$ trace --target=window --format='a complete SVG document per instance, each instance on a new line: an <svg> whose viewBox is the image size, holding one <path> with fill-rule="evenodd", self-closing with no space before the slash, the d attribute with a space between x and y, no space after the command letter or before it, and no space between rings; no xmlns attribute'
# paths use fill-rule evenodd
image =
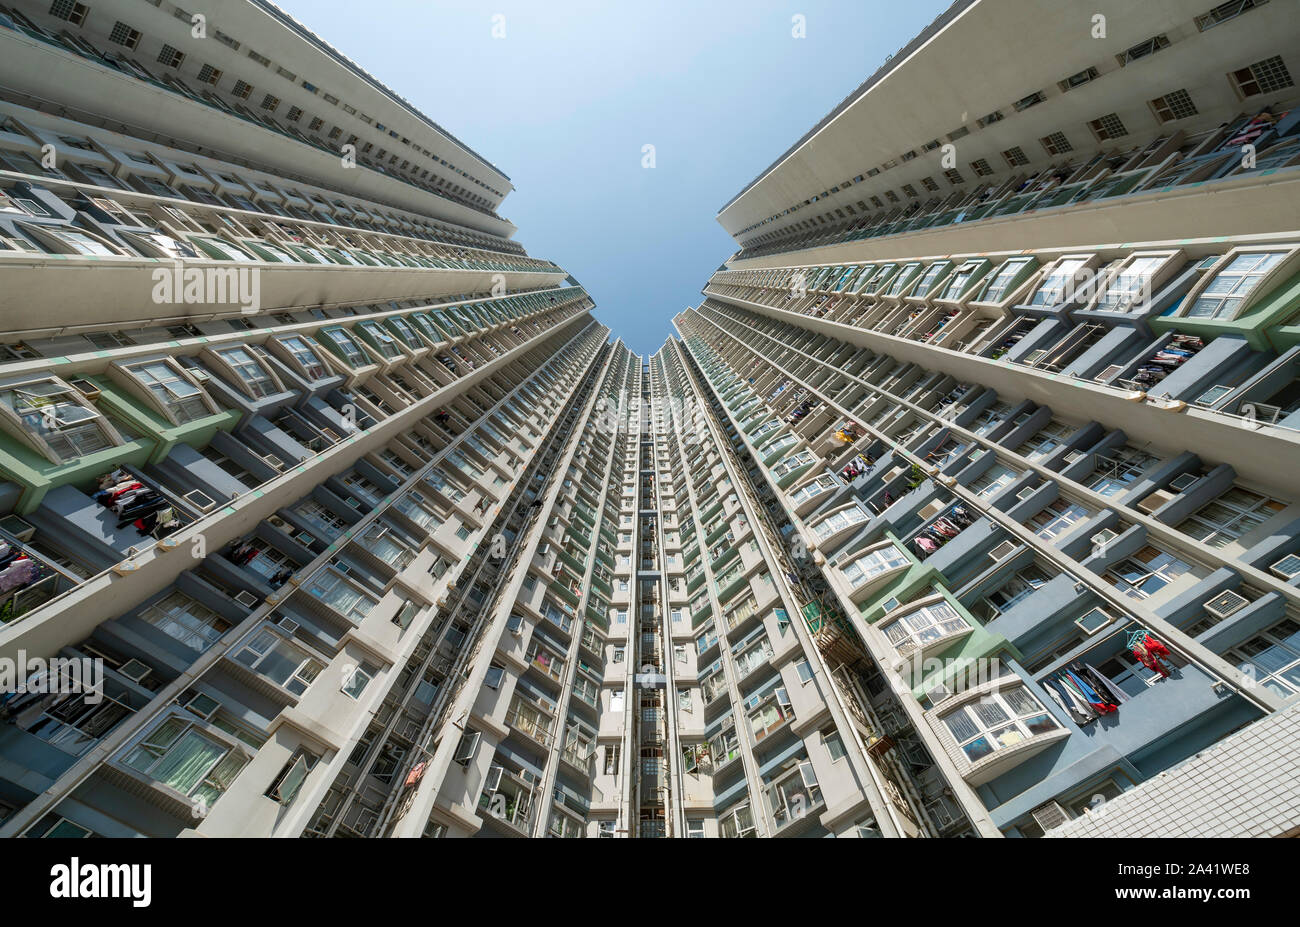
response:
<svg viewBox="0 0 1300 927"><path fill-rule="evenodd" d="M220 638L230 628L231 624L215 612L180 592L173 592L158 602L142 610L138 617L146 623L152 625L196 652L203 652Z"/></svg>
<svg viewBox="0 0 1300 927"><path fill-rule="evenodd" d="M49 449L56 462L64 462L114 446L119 442L119 436L99 413L73 388L55 378L0 387L0 405L6 418L43 444L41 450Z"/></svg>
<svg viewBox="0 0 1300 927"><path fill-rule="evenodd" d="M1104 496L1113 496L1118 494L1135 481L1157 461L1155 457L1125 446L1112 457L1097 456L1097 468L1092 472L1095 478L1089 487Z"/></svg>
<svg viewBox="0 0 1300 927"><path fill-rule="evenodd" d="M746 799L738 805L726 811L719 815L719 836L725 838L741 838L754 836L756 832L750 800Z"/></svg>
<svg viewBox="0 0 1300 927"><path fill-rule="evenodd" d="M619 776L620 771L621 745L617 743L604 744L604 758L603 769L605 775Z"/></svg>
<svg viewBox="0 0 1300 927"><path fill-rule="evenodd" d="M1048 582L1050 578L1047 573L1035 565L1030 565L1011 576L997 589L982 598L979 608L975 609L985 621L992 621L1009 610Z"/></svg>
<svg viewBox="0 0 1300 927"><path fill-rule="evenodd" d="M1111 113L1088 122L1089 127L1098 141L1102 141L1122 137L1129 134L1117 114Z"/></svg>
<svg viewBox="0 0 1300 927"><path fill-rule="evenodd" d="M169 45L164 44L157 58L159 63L172 68L179 68L185 57L183 53Z"/></svg>
<svg viewBox="0 0 1300 927"><path fill-rule="evenodd" d="M1091 512L1079 504L1071 503L1063 499L1056 499L1041 512L1030 519L1029 525L1037 528L1036 536L1046 540L1056 537L1091 516Z"/></svg>
<svg viewBox="0 0 1300 927"><path fill-rule="evenodd" d="M199 82L211 85L216 85L222 76L223 71L205 63L200 69L197 76Z"/></svg>
<svg viewBox="0 0 1300 927"><path fill-rule="evenodd" d="M1228 21L1249 10L1265 5L1270 0L1230 0L1213 8L1206 13L1196 17L1195 21L1198 28L1202 32L1222 23Z"/></svg>
<svg viewBox="0 0 1300 927"><path fill-rule="evenodd" d="M1211 501L1178 525L1178 530L1214 548L1221 548L1267 521L1277 513L1285 508L1285 504L1249 490L1234 487L1215 500Z"/></svg>
<svg viewBox="0 0 1300 927"><path fill-rule="evenodd" d="M280 343L288 350L293 358L300 366L303 372L309 379L317 380L326 378L329 374L320 358L306 339L300 336L290 336L280 339Z"/></svg>
<svg viewBox="0 0 1300 927"><path fill-rule="evenodd" d="M909 558L892 543L886 546L867 551L852 558L842 566L842 572L851 585L856 588L874 577L910 564Z"/></svg>
<svg viewBox="0 0 1300 927"><path fill-rule="evenodd" d="M90 9L83 4L67 0L54 0L49 10L50 15L78 26L83 26Z"/></svg>
<svg viewBox="0 0 1300 927"><path fill-rule="evenodd" d="M94 832L59 815L54 811L42 817L40 821L22 836L32 838L88 838L94 836Z"/></svg>
<svg viewBox="0 0 1300 927"><path fill-rule="evenodd" d="M333 565L319 572L307 583L307 591L354 624L359 623L378 602L375 598L363 592L345 579L343 574Z"/></svg>
<svg viewBox="0 0 1300 927"><path fill-rule="evenodd" d="M1116 55L1117 62L1123 66L1151 55L1170 46L1170 42L1165 34L1160 34L1138 43L1120 54Z"/></svg>
<svg viewBox="0 0 1300 927"><path fill-rule="evenodd" d="M978 159L970 163L971 168L977 176L987 176L995 172L986 159Z"/></svg>
<svg viewBox="0 0 1300 927"><path fill-rule="evenodd" d="M250 349L243 347L237 347L220 351L217 354L230 365L243 384L247 393L255 398L263 398L279 390L265 367L251 353Z"/></svg>
<svg viewBox="0 0 1300 927"><path fill-rule="evenodd" d="M1004 487L1010 484L1017 476L1016 472L1001 464L994 464L980 476L970 482L966 488L973 490L981 497L987 498L996 494Z"/></svg>
<svg viewBox="0 0 1300 927"><path fill-rule="evenodd" d="M1189 565L1170 554L1149 546L1110 568L1104 578L1130 598L1144 599L1160 591L1164 587L1189 571Z"/></svg>
<svg viewBox="0 0 1300 927"><path fill-rule="evenodd" d="M1099 70L1095 67L1089 67L1057 83L1063 93L1096 79L1099 75Z"/></svg>
<svg viewBox="0 0 1300 927"><path fill-rule="evenodd" d="M821 741L831 757L833 763L843 759L847 754L840 736L834 729L820 732Z"/></svg>
<svg viewBox="0 0 1300 927"><path fill-rule="evenodd" d="M611 712L623 712L625 704L625 694L623 690L612 690L610 694L610 708Z"/></svg>
<svg viewBox="0 0 1300 927"><path fill-rule="evenodd" d="M363 662L358 666L353 666L350 672L346 673L344 681L340 691L355 700L359 699L368 684L378 672L378 668L368 663Z"/></svg>
<svg viewBox="0 0 1300 927"><path fill-rule="evenodd" d="M307 776L317 763L319 758L313 754L304 750L297 750L272 782L265 794L282 805L287 806L291 805Z"/></svg>
<svg viewBox="0 0 1300 927"><path fill-rule="evenodd" d="M231 92L233 96L247 100L251 94L253 86L241 80L237 80Z"/></svg>
<svg viewBox="0 0 1300 927"><path fill-rule="evenodd" d="M971 625L947 602L937 602L914 610L880 628L901 657L921 650L933 643L971 630Z"/></svg>
<svg viewBox="0 0 1300 927"><path fill-rule="evenodd" d="M1066 153L1073 150L1073 146L1061 132L1055 132L1040 138L1040 142L1049 155L1057 155Z"/></svg>
<svg viewBox="0 0 1300 927"><path fill-rule="evenodd" d="M295 695L301 695L324 668L323 663L309 656L305 651L281 637L269 628L264 628L254 634L246 643L235 649L232 657L234 661L267 678Z"/></svg>
<svg viewBox="0 0 1300 927"><path fill-rule="evenodd" d="M341 355L353 368L367 365L367 357L358 346L347 330L337 327L323 330L323 334L331 340L338 348Z"/></svg>
<svg viewBox="0 0 1300 927"><path fill-rule="evenodd" d="M20 228L37 242L42 249L52 253L58 253L103 256L113 256L119 253L99 239L81 231L68 227L41 226L20 224Z"/></svg>
<svg viewBox="0 0 1300 927"><path fill-rule="evenodd" d="M1129 312L1141 308L1150 296L1150 282L1153 275L1168 259L1164 256L1137 256L1128 260L1104 285L1095 307L1097 311L1118 312ZM1144 298L1144 303L1135 302Z"/></svg>
<svg viewBox="0 0 1300 927"><path fill-rule="evenodd" d="M1243 308L1247 298L1265 276L1286 257L1286 252L1243 252L1234 255L1228 264L1201 290L1187 314L1191 318L1235 318Z"/></svg>
<svg viewBox="0 0 1300 927"><path fill-rule="evenodd" d="M1288 617L1245 642L1228 651L1228 657L1237 661L1240 670L1283 699L1290 699L1300 692L1300 622Z"/></svg>
<svg viewBox="0 0 1300 927"><path fill-rule="evenodd" d="M127 368L131 375L146 387L176 423L183 424L214 414L202 390L195 385L168 360L159 360Z"/></svg>
<svg viewBox="0 0 1300 927"><path fill-rule="evenodd" d="M686 835L688 839L693 838L705 838L705 823L703 819L693 818L686 819Z"/></svg>
<svg viewBox="0 0 1300 927"><path fill-rule="evenodd" d="M1013 108L1018 112L1023 111L1046 100L1045 94L1041 91L1036 91L1013 103Z"/></svg>
<svg viewBox="0 0 1300 927"><path fill-rule="evenodd" d="M811 527L814 533L819 539L825 539L853 525L860 524L868 520L868 513L857 504L848 508L836 512Z"/></svg>
<svg viewBox="0 0 1300 927"><path fill-rule="evenodd" d="M992 276L979 298L979 302L1000 302L1006 297L1008 289L1014 280L1031 261L1027 258L1019 258L1005 261Z"/></svg>
<svg viewBox="0 0 1300 927"><path fill-rule="evenodd" d="M806 658L802 658L795 663L795 669L801 684L811 681L814 677L814 671L810 663Z"/></svg>
<svg viewBox="0 0 1300 927"><path fill-rule="evenodd" d="M1017 745L1032 737L1059 729L1059 725L1023 685L991 693L942 716L942 721L969 761L976 762L1000 750Z"/></svg>
<svg viewBox="0 0 1300 927"><path fill-rule="evenodd" d="M1047 456L1063 445L1066 441L1077 429L1070 425L1052 419L1048 424L1016 448L1016 453L1031 460L1036 460Z"/></svg>
<svg viewBox="0 0 1300 927"><path fill-rule="evenodd" d="M269 93L265 95L263 100L260 105L262 109L270 112L274 112L280 104L280 99Z"/></svg>
<svg viewBox="0 0 1300 927"><path fill-rule="evenodd" d="M218 738L205 726L174 716L166 719L128 751L122 760L123 764L188 797L203 800L210 805L224 793L250 759L245 750Z"/></svg>
<svg viewBox="0 0 1300 927"><path fill-rule="evenodd" d="M1245 68L1233 72L1232 80L1239 93L1244 97L1270 93L1293 86L1293 81L1281 57L1275 56L1252 64Z"/></svg>
<svg viewBox="0 0 1300 927"><path fill-rule="evenodd" d="M129 49L135 49L141 37L141 33L125 23L117 21L112 28L109 38L111 42L121 45Z"/></svg>
<svg viewBox="0 0 1300 927"><path fill-rule="evenodd" d="M1030 301L1031 306L1054 306L1065 300L1072 292L1077 274L1087 262L1084 258L1065 258L1057 261L1045 275Z"/></svg>
<svg viewBox="0 0 1300 927"><path fill-rule="evenodd" d="M1027 164L1029 163L1029 159L1020 147L1016 146L1002 152L1004 158L1010 167L1015 167Z"/></svg>
<svg viewBox="0 0 1300 927"><path fill-rule="evenodd" d="M1162 123L1197 115L1198 111L1186 90L1180 89L1170 92L1149 102L1158 120Z"/></svg>

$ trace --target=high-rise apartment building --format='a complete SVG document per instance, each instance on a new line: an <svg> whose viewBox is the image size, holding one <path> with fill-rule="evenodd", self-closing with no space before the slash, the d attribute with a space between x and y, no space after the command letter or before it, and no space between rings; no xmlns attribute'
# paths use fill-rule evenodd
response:
<svg viewBox="0 0 1300 927"><path fill-rule="evenodd" d="M719 213L738 246L659 352L641 358L591 317L592 299L561 267L526 254L497 210L512 186L505 175L269 2L224 0L199 17L164 0L34 1L0 7L0 648L18 673L0 692L0 836L206 836L909 837L1158 833L1282 834L1300 827L1293 744L1300 708L1300 157L1299 24L1284 1L1057 4L1060 15L1031 15L1021 3L958 2Z"/></svg>

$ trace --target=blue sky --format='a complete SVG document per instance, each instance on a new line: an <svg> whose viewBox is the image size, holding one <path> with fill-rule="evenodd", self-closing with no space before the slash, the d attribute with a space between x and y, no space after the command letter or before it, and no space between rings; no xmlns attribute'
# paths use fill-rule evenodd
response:
<svg viewBox="0 0 1300 927"><path fill-rule="evenodd" d="M511 177L516 188L500 211L520 228L515 237L535 256L555 261L575 275L597 302L596 316L638 353L652 353L671 331L671 316L701 300L699 291L709 276L736 248L715 220L717 210L945 8L948 0L917 0L904 4L874 0L622 0L598 3L575 0L370 0L277 0L285 9ZM792 38L792 16L803 15L807 38ZM655 168L642 168L642 146L655 145ZM493 15L504 15L505 38L493 38Z"/></svg>

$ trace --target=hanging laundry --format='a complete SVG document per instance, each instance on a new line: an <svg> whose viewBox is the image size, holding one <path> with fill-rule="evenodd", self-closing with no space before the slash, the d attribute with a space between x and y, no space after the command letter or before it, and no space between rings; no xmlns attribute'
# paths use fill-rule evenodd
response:
<svg viewBox="0 0 1300 927"><path fill-rule="evenodd" d="M1166 645L1146 632L1143 632L1143 636L1131 644L1132 654L1146 667L1155 671L1165 678L1169 677L1170 671L1165 665L1162 658L1169 658L1171 654Z"/></svg>

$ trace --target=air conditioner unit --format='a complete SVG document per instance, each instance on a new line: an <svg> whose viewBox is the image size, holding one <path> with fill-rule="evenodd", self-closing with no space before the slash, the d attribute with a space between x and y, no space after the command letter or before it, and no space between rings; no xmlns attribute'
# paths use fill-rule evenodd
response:
<svg viewBox="0 0 1300 927"><path fill-rule="evenodd" d="M1065 463L1072 464L1082 459L1084 455L1081 451L1070 451L1064 456Z"/></svg>
<svg viewBox="0 0 1300 927"><path fill-rule="evenodd" d="M1064 807L1057 802L1052 801L1032 811L1031 815L1034 821L1045 831L1054 829L1068 822L1070 818Z"/></svg>
<svg viewBox="0 0 1300 927"><path fill-rule="evenodd" d="M198 368L187 368L187 372L197 383L207 383L210 379L210 375L205 371Z"/></svg>
<svg viewBox="0 0 1300 927"><path fill-rule="evenodd" d="M118 668L118 672L122 675L138 683L147 678L152 671L151 667L139 660L135 659L131 659Z"/></svg>
<svg viewBox="0 0 1300 927"><path fill-rule="evenodd" d="M1197 482L1199 478L1198 474L1188 473L1177 476L1170 484L1169 489L1172 493L1180 493L1185 491Z"/></svg>
<svg viewBox="0 0 1300 927"><path fill-rule="evenodd" d="M1093 379L1098 382L1104 382L1121 373L1124 369L1122 365L1110 365L1103 370Z"/></svg>
<svg viewBox="0 0 1300 927"><path fill-rule="evenodd" d="M990 553L991 558L995 561L1000 561L1012 555L1017 549L1018 545L1013 541L1008 541L1000 542Z"/></svg>
<svg viewBox="0 0 1300 927"><path fill-rule="evenodd" d="M1277 575L1289 580L1300 575L1300 554L1290 554L1277 561L1270 566L1270 570Z"/></svg>
<svg viewBox="0 0 1300 927"><path fill-rule="evenodd" d="M284 467L283 461L275 455L263 455L263 460L274 469L278 471L283 471Z"/></svg>
<svg viewBox="0 0 1300 927"><path fill-rule="evenodd" d="M279 628L290 634L294 634L299 629L300 625L297 621L291 618L282 616L278 619L276 623Z"/></svg>
<svg viewBox="0 0 1300 927"><path fill-rule="evenodd" d="M1245 597L1234 591L1225 591L1213 597L1205 603L1205 609L1210 615L1220 619L1226 618L1245 607L1250 602Z"/></svg>
<svg viewBox="0 0 1300 927"><path fill-rule="evenodd" d="M0 519L0 528L20 542L29 542L35 533L36 528L17 515L10 515Z"/></svg>
<svg viewBox="0 0 1300 927"><path fill-rule="evenodd" d="M945 509L946 505L943 501L933 501L921 509L919 513L920 519L924 521L939 515Z"/></svg>
<svg viewBox="0 0 1300 927"><path fill-rule="evenodd" d="M953 695L952 691L944 685L937 685L930 689L926 690L925 695L929 701L933 709Z"/></svg>
<svg viewBox="0 0 1300 927"><path fill-rule="evenodd" d="M196 489L183 494L182 498L188 503L196 508L202 513L207 513L214 509L216 505L216 501L202 491Z"/></svg>
<svg viewBox="0 0 1300 927"><path fill-rule="evenodd" d="M1103 530L1091 536L1091 543L1095 546L1108 544L1119 536L1111 529L1103 529Z"/></svg>
<svg viewBox="0 0 1300 927"><path fill-rule="evenodd" d="M248 591L240 591L234 598L235 602L245 607L250 608L256 607L257 603L257 597Z"/></svg>
<svg viewBox="0 0 1300 927"><path fill-rule="evenodd" d="M1137 507L1140 511L1150 514L1158 510L1175 498L1175 494L1165 490L1156 490L1138 502Z"/></svg>

